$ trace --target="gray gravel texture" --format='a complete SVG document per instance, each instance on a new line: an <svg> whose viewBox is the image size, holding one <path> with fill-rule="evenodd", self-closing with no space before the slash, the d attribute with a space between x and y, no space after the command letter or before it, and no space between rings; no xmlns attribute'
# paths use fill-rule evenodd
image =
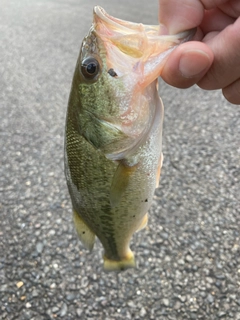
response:
<svg viewBox="0 0 240 320"><path fill-rule="evenodd" d="M138 268L120 273L103 273L102 268L102 248L98 242L91 254L84 249L78 240L72 224L70 201L63 172L63 143L65 115L72 76L82 38L90 27L93 5L100 4L110 13L120 18L147 23L157 23L157 1L121 1L45 0L0 0L0 144L1 148L0 169L0 211L1 217L0 240L0 319L36 320L59 319L107 320L118 319L185 319L240 319L240 112L240 108L226 102L219 91L205 92L196 87L186 90L178 90L161 82L160 92L165 104L164 139L164 162L160 185L151 208L148 228L135 235L131 245L136 254Z"/></svg>

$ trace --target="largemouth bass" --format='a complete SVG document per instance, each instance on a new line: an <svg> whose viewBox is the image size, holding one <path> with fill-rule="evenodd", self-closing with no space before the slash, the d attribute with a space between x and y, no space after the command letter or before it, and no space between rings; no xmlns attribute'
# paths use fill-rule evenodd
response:
<svg viewBox="0 0 240 320"><path fill-rule="evenodd" d="M110 16L101 8L97 6L93 12L93 23L87 35L83 40L74 75L69 100L66 122L65 153L65 173L73 208L73 218L78 235L85 247L92 250L96 235L104 247L104 270L121 270L135 266L135 259L129 245L133 233L145 227L147 223L147 213L152 201L155 189L158 184L162 163L162 140L163 106L158 94L157 78L160 74L166 58L175 47L191 37L193 30L170 36L160 35L160 27L127 22Z"/></svg>

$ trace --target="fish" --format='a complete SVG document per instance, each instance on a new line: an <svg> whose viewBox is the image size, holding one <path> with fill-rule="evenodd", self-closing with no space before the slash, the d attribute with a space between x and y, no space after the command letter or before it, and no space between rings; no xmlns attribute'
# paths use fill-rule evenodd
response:
<svg viewBox="0 0 240 320"><path fill-rule="evenodd" d="M134 233L144 228L148 221L148 212L154 195L155 189L158 185L163 160L162 147L163 105L158 93L158 78L169 54L181 43L189 40L194 34L193 30L187 31L174 35L162 35L160 25L147 25L125 21L111 16L105 12L103 8L96 6L93 10L93 22L88 33L83 40L73 77L66 118L64 162L65 162L65 175L73 209L73 221L78 235L83 245L91 251L94 245L96 236L100 241L104 249L103 260L103 268L107 271L115 271L128 269L136 266L134 254L130 248L130 242Z"/></svg>

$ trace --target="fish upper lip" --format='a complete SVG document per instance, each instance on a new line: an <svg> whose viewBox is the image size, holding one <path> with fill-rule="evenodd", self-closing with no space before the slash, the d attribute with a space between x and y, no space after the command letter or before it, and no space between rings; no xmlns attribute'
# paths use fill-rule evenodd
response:
<svg viewBox="0 0 240 320"><path fill-rule="evenodd" d="M171 41L171 38L175 39L177 35L179 40L187 41L192 39L196 32L197 28L194 28L189 30L183 31L177 34L171 35L164 35L160 34L160 25L147 25L140 23L131 22L121 19L116 18L108 14L103 8L99 6L95 6L93 10L94 14L104 23L108 24L108 26L114 30L117 28L121 30L122 35L132 34L136 33L137 34L141 31L146 34L149 39L152 38L156 40L160 36L162 40L165 38ZM110 35L107 36L111 37Z"/></svg>
<svg viewBox="0 0 240 320"><path fill-rule="evenodd" d="M107 23L111 23L109 24L114 25L118 27L119 27L119 23L113 20L119 20L109 15L103 8L99 6L95 6L93 10L94 14L98 16L101 20Z"/></svg>
<svg viewBox="0 0 240 320"><path fill-rule="evenodd" d="M134 27L139 27L137 26L142 25L144 29L144 25L140 23L136 23L116 18L108 14L103 8L99 6L95 6L93 11L96 16L109 25L111 25L111 27L121 28L121 32L127 34L136 32L137 33L140 31L138 30L134 30Z"/></svg>
<svg viewBox="0 0 240 320"><path fill-rule="evenodd" d="M95 16L96 16L104 23L105 23L111 28L115 31L115 28L120 29L122 35L134 34L134 33L138 34L139 32L143 32L150 35L150 34L154 34L154 36L160 35L159 34L159 25L147 25L140 23L131 22L126 20L116 18L108 14L103 8L99 6L95 6L93 10Z"/></svg>

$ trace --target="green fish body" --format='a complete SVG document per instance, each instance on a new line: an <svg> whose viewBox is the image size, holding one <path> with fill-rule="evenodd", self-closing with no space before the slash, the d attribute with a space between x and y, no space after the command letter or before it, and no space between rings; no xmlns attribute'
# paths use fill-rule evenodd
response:
<svg viewBox="0 0 240 320"><path fill-rule="evenodd" d="M143 228L147 223L147 213L152 201L155 189L158 184L162 162L162 138L163 106L157 90L157 78L160 74L164 62L168 54L179 44L189 38L191 31L172 36L159 36L159 26L146 26L117 19L110 16L100 7L95 7L93 23L88 34L83 41L73 79L66 120L65 153L65 173L73 208L73 220L80 239L87 249L92 250L96 235L104 247L104 270L121 270L135 266L134 256L129 247L130 240L134 232Z"/></svg>

